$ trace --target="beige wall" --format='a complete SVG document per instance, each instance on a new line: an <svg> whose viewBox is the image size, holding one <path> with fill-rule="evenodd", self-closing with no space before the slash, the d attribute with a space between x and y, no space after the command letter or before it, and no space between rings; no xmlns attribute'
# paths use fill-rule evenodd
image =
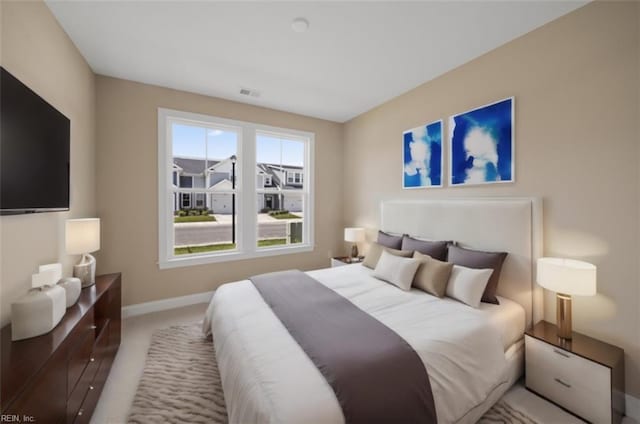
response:
<svg viewBox="0 0 640 424"><path fill-rule="evenodd" d="M98 270L102 272L123 271L123 301L125 305L213 290L222 283L243 279L257 273L290 268L309 269L329 266L328 251L336 251L341 245L339 241L342 221L342 126L335 123L219 99L122 80L97 76L97 133L98 137L97 160L97 197L99 216L103 219L102 248L98 255ZM162 107L275 126L315 132L315 247L314 252L163 270L158 269L157 158L157 107Z"/></svg>
<svg viewBox="0 0 640 424"><path fill-rule="evenodd" d="M637 311L640 292L638 261L640 255L638 218L640 204L638 175L639 155L639 76L638 3L593 3L553 22L345 123L345 168L344 211L345 224L377 227L380 200L483 196L541 196L544 200L544 251L546 255L580 258L598 264L598 296L574 299L574 328L626 349L627 390L637 397L640 393L640 319ZM516 98L516 183L496 186L402 191L401 186L401 132L436 119L448 119L449 115L510 96ZM555 304L552 296L547 296L546 318L553 320Z"/></svg>
<svg viewBox="0 0 640 424"><path fill-rule="evenodd" d="M211 290L220 284L260 272L293 267L308 269L327 265L328 252L340 250L343 223L377 227L379 200L394 198L417 198L526 195L544 197L545 254L581 258L599 265L599 296L575 299L574 320L576 329L626 348L628 392L640 397L640 247L639 100L639 6L634 3L593 3L350 121L344 125L178 91L104 77L96 77L42 2L4 2L0 2L1 64L72 120L72 206L70 212L0 218L0 317L3 325L8 320L8 304L28 289L30 276L41 263L63 261L67 275L75 259L64 254L64 220L69 217L100 216L103 220L103 244L98 256L98 272L124 272L124 303L130 304ZM156 113L158 106L316 132L316 249L309 253L159 271L157 264L157 146ZM487 187L402 191L399 168L401 161L400 134L403 130L511 95L516 96L516 184ZM553 319L553 302L547 302L547 318Z"/></svg>
<svg viewBox="0 0 640 424"><path fill-rule="evenodd" d="M64 223L67 218L94 216L96 211L94 192L95 186L95 115L95 100L94 75L84 59L43 2L25 2L1 1L1 63L6 69L59 110L71 120L71 212L49 213L0 217L1 250L0 261L0 319L2 326L8 322L11 302L27 292L30 287L32 273L36 272L38 265L54 262L63 262L65 275L71 275L71 267L76 258L64 254Z"/></svg>

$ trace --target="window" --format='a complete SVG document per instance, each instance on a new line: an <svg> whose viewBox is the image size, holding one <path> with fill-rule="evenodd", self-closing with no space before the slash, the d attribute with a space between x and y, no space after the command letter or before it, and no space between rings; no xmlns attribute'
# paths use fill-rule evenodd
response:
<svg viewBox="0 0 640 424"><path fill-rule="evenodd" d="M180 176L179 181L179 187L186 188L192 188L193 186L193 177L191 176Z"/></svg>
<svg viewBox="0 0 640 424"><path fill-rule="evenodd" d="M290 184L302 184L303 180L303 172L293 171L287 171L287 183Z"/></svg>
<svg viewBox="0 0 640 424"><path fill-rule="evenodd" d="M267 131L257 130L256 135L256 161L259 166L269 168L277 175L287 175L287 180L292 174L285 169L294 167L298 170L293 174L298 174L297 186L270 184L256 190L258 209L258 226L257 249L265 249L274 246L292 246L305 244L305 226L309 225L306 212L310 203L310 194L309 187L301 186L303 171L309 167L306 158L306 152L309 144L305 137L283 131Z"/></svg>
<svg viewBox="0 0 640 424"><path fill-rule="evenodd" d="M190 209L191 207L191 194L189 193L181 193L181 209Z"/></svg>
<svg viewBox="0 0 640 424"><path fill-rule="evenodd" d="M314 134L164 109L158 109L159 157L159 267L166 268L313 250L312 166ZM287 184L291 174L293 187Z"/></svg>

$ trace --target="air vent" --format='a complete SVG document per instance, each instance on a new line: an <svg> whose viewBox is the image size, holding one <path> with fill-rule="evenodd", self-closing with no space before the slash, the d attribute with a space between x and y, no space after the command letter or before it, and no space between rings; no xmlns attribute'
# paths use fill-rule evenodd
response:
<svg viewBox="0 0 640 424"><path fill-rule="evenodd" d="M245 88L241 88L240 90L240 94L243 95L254 97L260 97L260 92L256 90L252 89Z"/></svg>

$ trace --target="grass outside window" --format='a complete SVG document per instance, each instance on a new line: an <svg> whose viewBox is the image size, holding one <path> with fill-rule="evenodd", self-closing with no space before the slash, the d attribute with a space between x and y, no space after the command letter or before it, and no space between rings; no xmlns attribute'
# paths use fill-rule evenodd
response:
<svg viewBox="0 0 640 424"><path fill-rule="evenodd" d="M236 248L235 244L231 243L224 243L220 244L215 244L199 246L194 246L178 247L174 249L174 254L177 255L203 253L217 251L232 250ZM258 247L266 247L270 246L283 245L287 243L285 237L280 239L274 239L258 240Z"/></svg>
<svg viewBox="0 0 640 424"><path fill-rule="evenodd" d="M198 215L194 216L178 216L174 217L174 223L183 223L204 222L215 222L216 220L214 216L212 215Z"/></svg>

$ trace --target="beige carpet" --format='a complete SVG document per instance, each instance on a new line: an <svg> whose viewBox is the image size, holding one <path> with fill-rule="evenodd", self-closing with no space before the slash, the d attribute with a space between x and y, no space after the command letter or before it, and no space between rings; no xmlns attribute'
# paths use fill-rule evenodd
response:
<svg viewBox="0 0 640 424"><path fill-rule="evenodd" d="M143 373L128 418L129 424L150 424L163 423L226 424L228 420L212 341L202 336L201 323L170 327L154 332ZM535 421L502 399L488 411L479 422L483 424L503 423L508 424L537 424Z"/></svg>

